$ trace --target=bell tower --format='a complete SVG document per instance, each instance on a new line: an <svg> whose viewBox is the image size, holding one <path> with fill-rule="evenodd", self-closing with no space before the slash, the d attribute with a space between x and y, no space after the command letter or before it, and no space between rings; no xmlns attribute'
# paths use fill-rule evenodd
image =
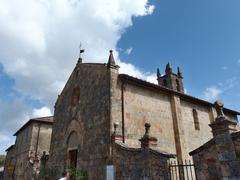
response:
<svg viewBox="0 0 240 180"><path fill-rule="evenodd" d="M158 84L159 86L163 86L170 89L183 93L184 93L183 78L182 73L179 67L178 67L176 75L175 72L174 74L172 68L169 62L166 66L165 70L165 74L163 75L162 76L158 67L157 72L157 76Z"/></svg>

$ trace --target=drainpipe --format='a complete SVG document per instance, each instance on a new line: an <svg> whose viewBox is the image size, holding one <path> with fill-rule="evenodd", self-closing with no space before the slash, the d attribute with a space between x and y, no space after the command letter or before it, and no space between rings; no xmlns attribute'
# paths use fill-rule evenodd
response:
<svg viewBox="0 0 240 180"><path fill-rule="evenodd" d="M124 108L124 89L125 91L124 82L125 84L124 80L121 85L121 94L122 108L122 140L124 144L125 142L125 130L124 132L125 128L125 120L124 115L125 117L124 113L125 115Z"/></svg>

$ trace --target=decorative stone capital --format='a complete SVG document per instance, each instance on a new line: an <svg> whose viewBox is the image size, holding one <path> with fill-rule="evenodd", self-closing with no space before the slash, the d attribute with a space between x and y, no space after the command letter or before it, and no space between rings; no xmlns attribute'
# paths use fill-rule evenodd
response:
<svg viewBox="0 0 240 180"><path fill-rule="evenodd" d="M144 148L148 148L154 146L158 145L157 144L157 138L150 136L150 127L151 127L150 123L145 123L145 133L141 139L139 140L141 143L141 147Z"/></svg>

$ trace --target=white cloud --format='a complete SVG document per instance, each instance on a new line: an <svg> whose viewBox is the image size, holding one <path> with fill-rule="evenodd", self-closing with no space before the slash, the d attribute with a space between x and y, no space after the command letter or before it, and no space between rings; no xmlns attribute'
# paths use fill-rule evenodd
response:
<svg viewBox="0 0 240 180"><path fill-rule="evenodd" d="M9 136L8 136L4 134L0 133L0 144L10 141L10 140Z"/></svg>
<svg viewBox="0 0 240 180"><path fill-rule="evenodd" d="M0 118L1 116L0 122L1 126L0 131L0 154L4 153L4 150L13 143L15 138L13 135L17 130L31 118L38 117L48 116L52 115L52 114L49 108L45 107L44 107L32 109L32 107L27 106L23 100L24 99L16 99L12 102L8 102L0 101Z"/></svg>
<svg viewBox="0 0 240 180"><path fill-rule="evenodd" d="M154 5L149 5L148 0L80 0L21 0L23 1L14 0L8 1L4 0L0 0L0 63L4 66L4 70L15 82L15 88L18 91L31 98L40 100L44 107L37 110L26 105L21 99L17 99L10 103L0 102L0 123L5 122L1 128L12 132L19 128L26 121L33 116L51 115L49 108L53 108L57 95L61 90L74 67L77 61L78 51L78 46L81 41L85 50L83 57L85 62L106 62L108 57L108 49L116 49L117 43L126 29L132 25L132 18L151 14L154 9ZM118 60L122 72L145 79L149 79L150 73L144 73L133 65ZM116 60L119 53L115 52Z"/></svg>
<svg viewBox="0 0 240 180"><path fill-rule="evenodd" d="M157 84L156 75L157 74L152 74L148 72L145 72L141 70L135 66L129 63L125 63L120 61L120 62L117 63L121 66L119 67L121 67L119 71L121 73L130 75L134 77L138 77L137 78L145 80L152 83Z"/></svg>
<svg viewBox="0 0 240 180"><path fill-rule="evenodd" d="M204 99L208 100L209 101L216 100L218 97L223 91L220 89L214 86L206 88L206 90L204 92Z"/></svg>
<svg viewBox="0 0 240 180"><path fill-rule="evenodd" d="M16 89L27 95L36 98L45 103L49 106L53 106L57 93L59 93L65 83L77 60L78 48L79 42L81 41L86 51L84 55L84 60L99 62L106 62L108 55L108 50L116 47L117 43L125 29L132 25L132 17L143 16L153 13L154 6L148 4L148 0L128 0L124 1L120 0L59 0L40 0L42 1L28 0L20 1L16 0L8 1L0 0L0 61L3 65L5 70L16 81ZM123 64L122 69L126 68Z"/></svg>
<svg viewBox="0 0 240 180"><path fill-rule="evenodd" d="M45 107L43 107L39 109L33 109L32 117L39 117L52 116L52 114L49 108Z"/></svg>
<svg viewBox="0 0 240 180"><path fill-rule="evenodd" d="M16 99L12 102L8 102L0 101L0 114L1 120L0 118L1 127L0 132L4 130L4 131L9 130L7 131L13 132L17 130L19 128L31 118L38 117L47 116L51 116L52 114L49 108L45 107L37 108L32 109L32 107L27 106L25 102L21 99Z"/></svg>
<svg viewBox="0 0 240 180"><path fill-rule="evenodd" d="M148 74L144 75L146 76L146 81L156 84L158 84L157 79L157 78L156 74Z"/></svg>
<svg viewBox="0 0 240 180"><path fill-rule="evenodd" d="M7 130L11 132L18 130L16 129L18 128L30 118L31 110L31 108L26 105L25 104L22 100L23 99L16 99L12 102L8 102L0 101L0 114L1 120L0 118L1 127L0 132L4 130Z"/></svg>
<svg viewBox="0 0 240 180"><path fill-rule="evenodd" d="M188 91L185 87L184 89L184 93L187 94L188 92Z"/></svg>
<svg viewBox="0 0 240 180"><path fill-rule="evenodd" d="M9 134L7 134L0 132L0 154L5 154L5 150L9 147L14 143L14 138L9 136Z"/></svg>
<svg viewBox="0 0 240 180"><path fill-rule="evenodd" d="M129 48L125 50L125 54L130 55L133 49L133 47L129 47Z"/></svg>
<svg viewBox="0 0 240 180"><path fill-rule="evenodd" d="M230 78L229 78L224 81L220 82L215 85L208 87L204 90L202 98L209 101L214 101L218 99L221 94L222 98L227 97L229 98L224 100L227 102L231 99L233 91L236 92L237 89L238 91L239 85L239 78L235 76L234 76ZM234 100L233 102L229 103L229 107L230 107L234 104L236 104ZM234 94L235 96L237 95L235 94ZM235 109L237 109L236 107Z"/></svg>

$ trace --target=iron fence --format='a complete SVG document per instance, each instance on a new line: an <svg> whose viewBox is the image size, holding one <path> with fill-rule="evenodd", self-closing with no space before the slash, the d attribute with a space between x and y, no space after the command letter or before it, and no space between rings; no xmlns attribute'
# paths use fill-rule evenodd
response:
<svg viewBox="0 0 240 180"><path fill-rule="evenodd" d="M169 174L170 180L197 180L197 176L195 172L195 167L193 163L189 160L185 160L184 162L179 163L176 161L170 161L169 164Z"/></svg>

